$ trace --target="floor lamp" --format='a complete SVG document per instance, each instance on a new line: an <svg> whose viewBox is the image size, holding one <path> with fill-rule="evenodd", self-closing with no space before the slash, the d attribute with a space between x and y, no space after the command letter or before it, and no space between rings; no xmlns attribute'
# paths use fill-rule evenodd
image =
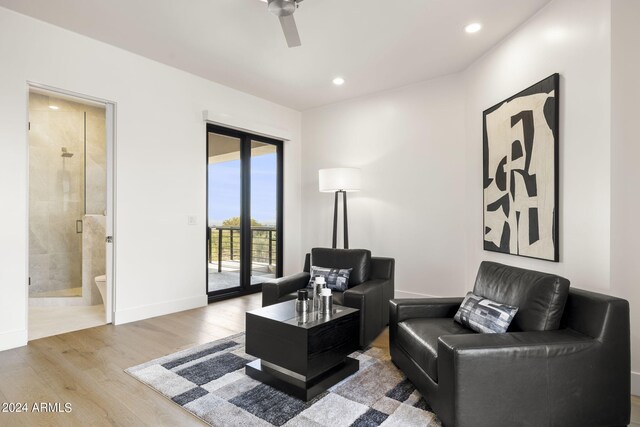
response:
<svg viewBox="0 0 640 427"><path fill-rule="evenodd" d="M344 246L345 250L349 248L348 237L347 210L347 192L359 191L361 187L361 180L360 169L352 168L330 168L328 169L319 169L319 192L335 192L333 224L333 233L332 248L337 248L337 233L338 205L339 193L343 194L343 214Z"/></svg>

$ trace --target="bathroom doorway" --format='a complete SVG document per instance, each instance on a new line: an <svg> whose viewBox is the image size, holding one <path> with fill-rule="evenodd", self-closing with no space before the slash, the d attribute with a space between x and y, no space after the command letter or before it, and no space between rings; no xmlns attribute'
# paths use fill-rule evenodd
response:
<svg viewBox="0 0 640 427"><path fill-rule="evenodd" d="M113 306L112 297L112 224L113 104L30 84L29 91L29 278L28 291L29 299L28 339L31 340L111 323Z"/></svg>

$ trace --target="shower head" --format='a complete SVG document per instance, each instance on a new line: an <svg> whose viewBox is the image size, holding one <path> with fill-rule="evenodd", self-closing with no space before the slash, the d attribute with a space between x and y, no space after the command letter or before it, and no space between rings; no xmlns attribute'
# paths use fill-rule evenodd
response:
<svg viewBox="0 0 640 427"><path fill-rule="evenodd" d="M69 152L68 151L66 147L62 147L62 157L65 158L69 158L73 157L74 154Z"/></svg>

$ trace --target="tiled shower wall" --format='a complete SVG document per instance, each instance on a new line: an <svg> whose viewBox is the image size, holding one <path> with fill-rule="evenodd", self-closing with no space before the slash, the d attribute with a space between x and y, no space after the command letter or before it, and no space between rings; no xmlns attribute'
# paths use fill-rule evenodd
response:
<svg viewBox="0 0 640 427"><path fill-rule="evenodd" d="M31 92L29 102L29 197L30 243L29 272L31 280L30 296L78 296L82 287L82 234L76 232L76 221L84 219L86 201L86 213L104 215L106 199L106 166L105 113L103 109ZM87 196L85 201L85 111L86 115L86 176ZM63 157L63 146L73 157ZM55 111L50 106L59 107Z"/></svg>

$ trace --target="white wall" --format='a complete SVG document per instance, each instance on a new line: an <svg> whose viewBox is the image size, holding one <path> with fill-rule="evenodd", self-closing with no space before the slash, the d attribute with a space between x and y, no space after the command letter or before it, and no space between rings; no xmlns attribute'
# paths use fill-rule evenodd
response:
<svg viewBox="0 0 640 427"><path fill-rule="evenodd" d="M640 14L640 3L636 0L555 0L501 44L466 70L467 134L467 201L467 287L471 286L475 270L481 260L493 260L523 267L552 272L568 277L575 287L622 297L630 301L632 336L632 393L640 396L640 294L640 265L636 258L640 251L640 232L636 226L640 203L640 196L636 188L640 180L636 159L640 158L636 122L640 114L638 76L640 72L640 35L636 21ZM483 251L481 241L482 219L472 207L482 205L482 188L477 177L482 176L482 111L518 91L555 72L560 72L560 263L552 263Z"/></svg>
<svg viewBox="0 0 640 427"><path fill-rule="evenodd" d="M120 323L205 305L205 126L202 120L202 111L207 109L214 120L259 132L291 139L285 146L285 273L298 270L301 259L299 242L300 222L300 113L234 90L99 42L0 8L0 171L0 220L0 350L26 344L27 276L27 80L117 102L116 263L116 321ZM198 226L187 226L187 215L198 215Z"/></svg>
<svg viewBox="0 0 640 427"><path fill-rule="evenodd" d="M375 248L398 258L399 290L432 295L460 294L471 288L480 260L487 259L564 274L577 286L605 290L609 288L609 227L610 167L609 163L610 103L610 9L608 0L562 0L551 3L504 41L462 73L445 78L303 112L303 248L330 243L332 196L317 193L317 168L333 166L363 166L365 190L350 197L351 245ZM482 242L482 111L555 72L561 74L560 225L561 263L554 263L483 251ZM436 271L435 280L420 281L423 271ZM580 10L580 19L576 19L576 10Z"/></svg>
<svg viewBox="0 0 640 427"><path fill-rule="evenodd" d="M640 13L640 1L632 0L590 0L554 0L461 74L303 112L303 228L302 249L330 244L332 197L317 192L317 168L335 166L363 167L365 190L353 198L349 208L352 245L366 247L397 259L397 295L462 295L472 288L479 262L488 260L560 274L570 279L572 286L627 298L631 303L633 394L640 395L640 330L640 279L640 234L636 222L640 208L637 125L639 112L640 38L636 20ZM484 251L482 243L482 111L557 71L560 75L560 263L555 263Z"/></svg>
<svg viewBox="0 0 640 427"><path fill-rule="evenodd" d="M548 5L501 44L473 64L465 71L467 132L467 214L465 220L467 228L467 287L471 286L480 260L492 260L518 266L557 273L570 279L574 287L605 291L609 290L610 180L610 6L608 0L556 0ZM559 230L560 262L555 263L484 251L482 244L482 216L475 207L482 206L482 111L555 72L560 73L560 226Z"/></svg>
<svg viewBox="0 0 640 427"><path fill-rule="evenodd" d="M637 19L640 15L640 3L636 0L613 0L612 5L612 89L611 180L611 286L631 303L632 346L632 393L640 396L640 263L637 258L640 253L640 230L637 225L640 209L640 193L637 188L640 183L640 169L637 164L640 154L640 148L637 123L640 116L640 86L637 81L640 74L640 31L638 31Z"/></svg>
<svg viewBox="0 0 640 427"><path fill-rule="evenodd" d="M303 117L303 222L302 249L306 251L315 246L330 247L334 194L318 193L318 168L349 166L362 168L363 191L349 194L349 233L350 247L370 249L374 256L390 256L396 258L396 288L399 295L411 296L416 294L451 295L459 294L464 278L464 270L460 268L460 258L465 252L463 197L465 181L464 100L459 75L444 78L304 112ZM342 229L340 225L338 247L342 247Z"/></svg>

